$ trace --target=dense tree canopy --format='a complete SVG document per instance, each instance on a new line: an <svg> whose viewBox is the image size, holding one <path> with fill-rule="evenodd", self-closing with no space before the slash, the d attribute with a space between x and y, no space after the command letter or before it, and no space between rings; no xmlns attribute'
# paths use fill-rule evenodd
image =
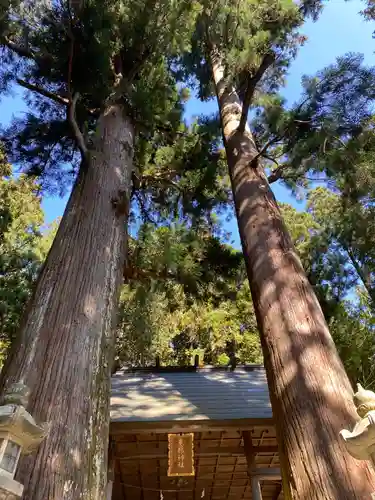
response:
<svg viewBox="0 0 375 500"><path fill-rule="evenodd" d="M265 161L270 161L271 181L281 179L294 189L322 176L326 186L308 192L307 212L298 212L289 206L283 206L282 210L303 264L320 300L327 318L337 326L348 314L354 323L363 308L371 308L374 300L373 211L374 186L372 180L374 142L372 109L374 82L374 69L364 67L361 56L353 54L340 58L336 64L303 81L304 95L294 108L285 111L283 101L275 92L297 45L304 40L289 33L300 24L302 13L317 15L320 3L305 4L299 14L292 3L289 7L258 3L256 14L244 9L240 27L236 25L238 14L225 2L208 11L209 5L191 5L186 12L202 16L205 8L216 22L209 29L224 54L231 77L241 93L246 71L255 76L257 65L272 47L285 51L274 68L269 70L254 102L257 113L254 124L255 137ZM134 216L144 224L136 238L130 242L129 266L125 271L126 284L122 294L120 344L132 340L138 345L129 361L150 360L159 354L167 362L181 362L187 355L177 353L181 345L191 353L203 348L206 362L222 362L232 348L229 340L221 338L221 346L202 347L207 337L207 318L236 317L234 329L255 334L255 320L251 312L250 330L243 327L238 305L247 294L243 266L237 254L219 242L220 228L217 217L231 212L229 184L225 171L225 157L220 148L220 134L216 120L201 119L191 127L179 122L188 91L178 92L172 76L157 54L148 64L152 43L162 35L154 33L143 53L146 78L134 74L125 89L130 108L138 110L139 132L135 155ZM16 62L18 83L29 89L29 103L34 112L13 123L4 136L11 159L26 167L29 174L38 174L41 185L66 190L66 175L75 171L75 147L54 100L47 95L36 97L34 87L28 88L24 81L36 86L48 83L46 90L62 97L67 93L65 69L56 67L52 76L46 69L51 62L68 58L72 37L78 37L80 50L89 39L92 54L115 53L117 43L110 38L114 28L127 33L123 56L140 46L134 28L136 15L142 20L145 31L157 21L148 17L142 5L119 12L102 9L93 15L94 4L86 1L78 16L62 7L50 12L48 2L35 7L22 2L4 11L1 29L7 64L2 72L2 90L6 91L12 81ZM6 299L2 308L2 335L5 340L13 337L22 306L29 295L32 282L49 246L40 235L42 220L39 189L33 180L9 177L10 171L3 161L2 199L2 293ZM91 112L110 91L113 71L103 57L95 57L97 67L82 72L81 58L93 55L77 53L69 76L82 96L76 118L90 136ZM212 94L207 64L194 59L202 42L203 17L198 22L192 44L195 49L185 54L183 62L199 79L201 97ZM189 42L179 30L180 39L162 38L173 47L171 55L175 55ZM281 9L279 19L284 31L271 30L267 19L276 7ZM190 313L200 318L180 343L172 340L182 333ZM93 45L88 31L95 29L96 23L107 27ZM346 300L359 285L363 290L357 303L348 307ZM161 102L158 92L163 92L163 109L144 108L143 102ZM237 354L242 361L260 360L258 348L248 357ZM21 17L29 25L38 25L41 32L22 29ZM165 222L177 221L173 229L151 227ZM184 229L183 222L201 227L199 237L194 230ZM144 312L134 315L142 322L135 326L129 319L135 310ZM128 60L129 68L139 72L144 67ZM59 47L55 43L57 33L64 34ZM92 88L92 72L101 77ZM256 37L246 38L248 30L258 33ZM20 209L18 203L31 208L29 212ZM168 248L168 255L153 252ZM167 2L158 16L169 10ZM32 203L25 203L25 196L32 196ZM365 15L372 17L370 3ZM46 35L41 49L39 37ZM170 15L181 16L181 10ZM151 116L153 125L147 126Z"/></svg>
<svg viewBox="0 0 375 500"><path fill-rule="evenodd" d="M119 327L119 354L124 362L136 364L153 364L157 355L163 364L190 364L197 353L204 364L226 364L236 354L241 362L259 362L260 350L254 315L251 305L248 287L244 284L244 271L241 254L206 231L197 232L178 225L154 229L146 226L142 227L131 254L141 272L124 287L121 303L121 319Z"/></svg>
<svg viewBox="0 0 375 500"><path fill-rule="evenodd" d="M42 236L42 229L44 217L41 207L40 189L34 180L23 175L18 177L12 175L11 166L5 161L5 156L1 151L0 162L0 290L0 337L2 346L6 347L7 343L13 340L19 325L21 313L28 299L39 269L48 251L51 239L45 232Z"/></svg>
<svg viewBox="0 0 375 500"><path fill-rule="evenodd" d="M141 226L136 238L131 239L129 256L120 303L117 348L118 366L154 364L157 356L162 364L193 364L195 354L199 355L202 364L260 363L262 358L255 317L253 312L241 254L227 243L221 243L204 225L198 233L178 223L172 226L155 228L149 222ZM309 193L308 212L298 211L290 205L282 204L282 212L306 271L317 292L337 346L353 385L358 381L369 387L375 387L375 376L372 359L375 354L374 319L371 300L354 269L347 253L341 248L336 236L330 229L335 222L339 223L342 219L333 217L332 192L319 188ZM17 329L21 314L40 265L50 245L55 229L40 233L43 218L35 184L22 178L18 180L8 176L2 180L3 203L1 220L3 225L0 291L2 299L1 333L3 341L7 342L12 339ZM19 209L10 230L8 221L5 228L6 215L16 203L25 203L25 196L31 196L29 213ZM4 196L7 191L13 192L13 202ZM22 240L26 234L25 223L29 232L27 244ZM349 297L359 297L353 303Z"/></svg>

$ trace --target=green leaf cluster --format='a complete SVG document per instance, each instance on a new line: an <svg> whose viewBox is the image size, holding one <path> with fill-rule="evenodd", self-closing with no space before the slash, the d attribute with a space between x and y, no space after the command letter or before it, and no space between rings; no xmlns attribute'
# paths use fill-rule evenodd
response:
<svg viewBox="0 0 375 500"><path fill-rule="evenodd" d="M5 156L0 149L0 290L0 337L1 349L5 348L15 337L23 310L30 295L40 267L47 254L53 237L54 229L47 230L43 236L42 232L44 216L41 206L40 190L38 184L32 179L23 175L16 177L12 175L10 166L6 161Z"/></svg>
<svg viewBox="0 0 375 500"><path fill-rule="evenodd" d="M121 317L118 339L118 352L121 363L138 365L155 363L157 355L163 364L190 364L195 355L199 355L202 363L220 364L225 360L237 359L241 362L261 362L261 352L254 314L252 307L241 254L205 231L190 230L180 224L154 229L146 225L141 228L137 240L133 240L130 265L139 270L130 274L129 282L124 288L121 301Z"/></svg>

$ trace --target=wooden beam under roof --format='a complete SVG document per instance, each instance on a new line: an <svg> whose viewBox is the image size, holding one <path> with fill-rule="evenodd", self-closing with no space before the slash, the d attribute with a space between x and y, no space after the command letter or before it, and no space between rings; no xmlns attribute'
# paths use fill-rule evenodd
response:
<svg viewBox="0 0 375 500"><path fill-rule="evenodd" d="M228 492L233 491L229 498L242 498L250 496L245 460L245 449L241 432L233 429L225 433L200 433L195 437L196 473L195 478L187 478L185 484L175 484L173 478L167 477L167 444L166 435L137 435L111 436L115 441L115 460L117 467L116 477L114 483L113 500L126 500L132 498L139 500L155 500L161 490L164 495L169 490L175 492L174 498L185 490L191 491L194 498L199 498L204 490L206 499L212 500L213 490L223 498L228 498ZM255 478L262 488L262 500L278 500L280 489L280 472L274 460L277 448L274 429L263 426L259 428L252 428L251 434L253 451L256 452L256 466L253 472ZM229 458L224 451L225 459L221 461L222 449L235 455ZM238 451L243 452L242 456L236 455ZM207 453L212 458L205 458Z"/></svg>
<svg viewBox="0 0 375 500"><path fill-rule="evenodd" d="M273 418L252 418L250 419L212 420L211 419L201 420L192 420L154 421L112 421L110 424L110 435L114 436L123 434L158 433L202 432L209 431L247 430L251 431L255 427L269 427L274 425Z"/></svg>
<svg viewBox="0 0 375 500"><path fill-rule="evenodd" d="M211 446L202 448L198 446L194 452L195 456L202 457L219 456L245 456L245 450L243 446ZM121 461L134 459L138 460L145 459L165 459L166 453L159 452L159 453L154 450L150 450L141 453L125 452L124 453L120 452L115 458ZM262 445L258 446L254 446L253 449L255 454L264 453L277 453L278 449L277 445ZM125 448L127 443L123 443Z"/></svg>

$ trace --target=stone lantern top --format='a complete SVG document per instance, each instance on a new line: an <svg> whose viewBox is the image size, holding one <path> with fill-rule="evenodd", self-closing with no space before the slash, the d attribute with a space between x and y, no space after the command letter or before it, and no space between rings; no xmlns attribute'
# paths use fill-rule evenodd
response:
<svg viewBox="0 0 375 500"><path fill-rule="evenodd" d="M29 453L36 449L48 432L48 426L45 424L37 424L33 417L26 409L28 404L29 390L22 382L12 384L5 393L0 408L0 500L16 500L21 499L23 492L23 485L15 480L14 477L21 453Z"/></svg>
<svg viewBox="0 0 375 500"><path fill-rule="evenodd" d="M3 398L3 405L17 405L22 406L26 408L28 404L28 400L29 398L30 392L29 388L25 385L22 382L12 384L8 389L7 389Z"/></svg>
<svg viewBox="0 0 375 500"><path fill-rule="evenodd" d="M46 435L49 427L45 424L37 424L34 418L27 412L26 408L30 391L23 383L15 383L10 386L3 399L3 404L0 408L0 437L7 435L12 436L12 440L16 442L22 447L22 453L30 453L37 447Z"/></svg>

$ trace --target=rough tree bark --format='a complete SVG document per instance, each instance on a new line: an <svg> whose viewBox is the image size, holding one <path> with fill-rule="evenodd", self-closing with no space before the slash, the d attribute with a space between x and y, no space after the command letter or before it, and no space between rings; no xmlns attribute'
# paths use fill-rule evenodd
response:
<svg viewBox="0 0 375 500"><path fill-rule="evenodd" d="M351 428L357 418L352 400L352 389L326 324L321 308L307 279L262 168L257 161L253 162L257 152L250 130L247 126L242 134L237 131L240 121L242 106L234 88L228 88L224 78L224 69L218 55L212 50L211 55L212 72L220 112L225 146L240 234L261 340L271 399L278 437L282 469L285 500L337 500L370 499L375 489L375 476L366 462L360 462L351 457L341 445L338 438L341 428Z"/></svg>
<svg viewBox="0 0 375 500"><path fill-rule="evenodd" d="M104 500L107 481L110 377L114 351L114 324L125 254L127 211L127 200L130 193L133 144L133 130L120 105L110 105L101 115L88 166L82 166L52 247L39 278L17 339L2 374L2 387L21 380L32 390L28 410L38 421L50 423L49 434L35 455L21 460L18 478L25 486L23 498L29 500Z"/></svg>

